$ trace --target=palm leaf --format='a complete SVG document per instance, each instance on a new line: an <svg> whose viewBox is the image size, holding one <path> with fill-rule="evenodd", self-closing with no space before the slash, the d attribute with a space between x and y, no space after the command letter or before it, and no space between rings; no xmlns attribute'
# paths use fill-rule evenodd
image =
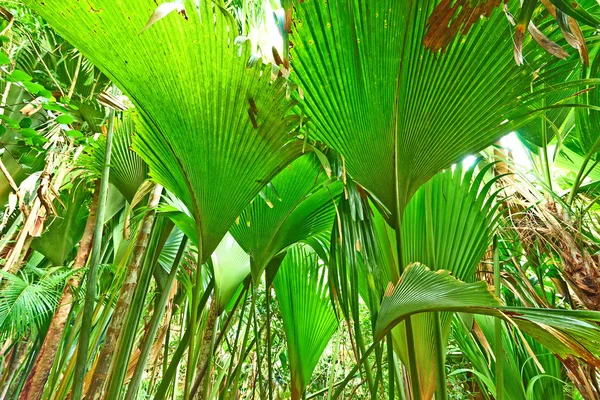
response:
<svg viewBox="0 0 600 400"><path fill-rule="evenodd" d="M143 160L135 153L131 149L132 140L135 130L134 117L130 114L126 114L122 120L118 121L113 134L113 144L111 156L111 165L109 179L111 184L117 188L130 204L133 199L138 189L147 177L147 166ZM93 177L100 177L102 169L105 153L106 140L104 136L100 136L88 152L79 160L79 164L91 173Z"/></svg>
<svg viewBox="0 0 600 400"><path fill-rule="evenodd" d="M286 255L273 282L277 299L281 313L288 346L288 355L292 380L292 399L300 399L304 393L313 371L322 353L336 329L337 325L337 320L330 301L325 269L319 265L316 255L305 248L299 247L293 247Z"/></svg>
<svg viewBox="0 0 600 400"><path fill-rule="evenodd" d="M301 157L279 173L265 189L261 197L257 197L242 213L231 229L231 233L245 250L251 255L254 279L258 279L272 258L290 245L331 230L335 214L335 199L341 192L341 182L331 182L320 168L315 154L311 153Z"/></svg>
<svg viewBox="0 0 600 400"><path fill-rule="evenodd" d="M464 283L451 276L448 271L433 272L421 264L413 264L407 268L396 286L390 285L382 302L375 330L376 337L380 339L401 321L414 314L433 311L449 311L488 315L503 319L519 328L543 345L561 359L571 355L596 366L600 365L600 329L597 323L600 319L600 312L587 311L509 307L502 307L500 301L489 291L486 282Z"/></svg>
<svg viewBox="0 0 600 400"><path fill-rule="evenodd" d="M293 35L292 64L298 84L304 89L307 113L312 117L313 133L344 156L350 175L384 204L390 212L401 215L415 191L434 174L468 154L481 150L531 117L537 90L546 82L544 72L534 73L545 62L550 62L544 67L549 70L556 60L548 60L541 49L529 43L524 47L529 65L517 67L510 57L513 45L509 26L501 9L494 9L487 20L475 22L467 36L454 39L443 53L428 51L423 44L428 18L439 1L336 0L325 2L308 0L297 2ZM552 91L560 92L557 86Z"/></svg>
<svg viewBox="0 0 600 400"><path fill-rule="evenodd" d="M187 20L181 15L173 13L159 20L143 32L149 18L157 8L153 0L97 0L93 4L72 0L29 0L25 3L45 18L53 27L96 65L130 97L140 114L133 148L149 164L151 177L183 200L195 218L201 246L199 256L203 262L211 254L236 218L244 208L273 176L300 154L302 143L289 142L298 126L299 117L290 114L295 103L286 98L287 89L283 77L270 83L270 69L257 64L249 67L250 45L245 41L239 48L235 45L238 28L226 11L210 2L185 2Z"/></svg>
<svg viewBox="0 0 600 400"><path fill-rule="evenodd" d="M62 286L72 271L58 270L49 271L40 276L14 275L0 270L0 276L7 281L0 292L0 331L11 335L15 338L19 338L32 330L40 330L52 313L57 305L62 293Z"/></svg>

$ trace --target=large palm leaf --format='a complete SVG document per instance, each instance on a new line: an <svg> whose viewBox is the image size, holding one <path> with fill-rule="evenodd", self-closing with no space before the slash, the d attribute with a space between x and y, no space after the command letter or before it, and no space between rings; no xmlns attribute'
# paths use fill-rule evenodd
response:
<svg viewBox="0 0 600 400"><path fill-rule="evenodd" d="M535 73L546 59L541 48L529 45L524 46L528 66L517 67L510 56L512 49L511 29L501 9L495 9L488 19L476 22L467 36L454 39L442 53L428 51L423 45L428 18L438 1L336 0L325 2L308 0L298 2L293 33L292 66L296 73L294 77L305 91L307 112L311 115L315 134L344 155L349 173L363 186L373 193L391 212L400 214L419 186L441 169L450 165L464 155L486 147L529 117L537 88L545 83L544 73Z"/></svg>
<svg viewBox="0 0 600 400"><path fill-rule="evenodd" d="M286 336L292 381L292 399L301 399L315 367L322 353L336 329L337 325L337 320L329 298L328 289L324 267L318 265L318 259L315 254L302 247L293 247L287 254L274 280L274 286L282 317Z"/></svg>
<svg viewBox="0 0 600 400"><path fill-rule="evenodd" d="M125 92L137 106L140 114L133 147L149 165L152 177L183 200L193 214L201 240L200 259L206 260L240 212L269 180L300 153L302 143L288 143L298 124L298 118L288 114L295 103L286 99L287 89L282 77L271 83L269 70L259 65L249 66L250 48L248 42L236 47L237 28L226 11L210 2L185 2L187 20L175 12L142 31L157 6L153 0L118 1L112 0L98 0L91 2L52 0L29 0L25 3L38 12L61 34L81 51Z"/></svg>
<svg viewBox="0 0 600 400"><path fill-rule="evenodd" d="M450 311L489 315L504 319L510 323L514 324L534 338L561 359L573 356L600 367L600 337L597 323L600 319L600 312L587 311L510 307L502 307L500 301L491 293L485 282L464 283L451 276L448 271L433 272L421 264L412 264L404 273L396 287L390 284L383 300L375 329L375 335L381 338L399 322L414 314L431 311Z"/></svg>

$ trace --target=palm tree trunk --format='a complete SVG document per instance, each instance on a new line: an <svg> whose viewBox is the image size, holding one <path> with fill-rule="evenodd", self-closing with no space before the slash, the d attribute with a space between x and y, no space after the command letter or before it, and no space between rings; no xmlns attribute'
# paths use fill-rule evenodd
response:
<svg viewBox="0 0 600 400"><path fill-rule="evenodd" d="M27 353L27 349L28 345L27 341L15 344L15 346L11 353L10 361L8 363L8 367L5 373L2 377L1 382L0 400L6 399L9 391L12 385L12 381L20 366L25 360Z"/></svg>
<svg viewBox="0 0 600 400"><path fill-rule="evenodd" d="M64 289L56 311L52 319L43 343L33 368L29 374L19 400L37 400L41 398L44 388L52 367L60 342L60 340L69 316L73 299L73 288L78 287L80 282L77 275L73 275L66 284ZM74 272L85 266L90 253L92 244L98 204L99 190L95 190L92 199L89 215L76 257L73 266ZM98 180L95 188L101 187Z"/></svg>
<svg viewBox="0 0 600 400"><path fill-rule="evenodd" d="M94 370L89 388L86 395L87 399L94 400L102 398L104 393L106 383L121 331L126 319L137 284L140 270L148 244L150 239L150 235L155 218L155 209L159 202L163 187L157 184L149 197L148 204L148 210L145 215L136 239L136 243L128 265L123 284L107 331L105 340L97 362L97 366Z"/></svg>
<svg viewBox="0 0 600 400"><path fill-rule="evenodd" d="M196 371L197 379L191 391L190 396L193 400L203 400L207 398L207 394L209 387L209 371L211 367L211 363L213 354L213 347L215 340L216 326L218 319L218 312L217 301L215 297L213 297L208 313L206 325L203 334L201 345L199 358Z"/></svg>

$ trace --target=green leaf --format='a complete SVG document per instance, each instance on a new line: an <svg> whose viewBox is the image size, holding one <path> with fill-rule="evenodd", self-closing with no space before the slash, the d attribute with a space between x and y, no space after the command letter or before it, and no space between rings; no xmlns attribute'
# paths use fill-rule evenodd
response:
<svg viewBox="0 0 600 400"><path fill-rule="evenodd" d="M15 69L10 75L15 81L22 82L28 82L32 80L32 77L28 74L18 69Z"/></svg>
<svg viewBox="0 0 600 400"><path fill-rule="evenodd" d="M138 189L147 178L148 171L148 167L138 154L131 150L132 139L136 129L133 116L127 112L121 120L116 121L116 127L113 134L113 147L111 157L111 166L109 178L111 183L121 192L128 202L132 201ZM106 140L102 135L79 160L79 165L91 173L94 177L99 178L101 174L105 152ZM69 132L77 132L75 131L69 131L66 133L70 136Z"/></svg>
<svg viewBox="0 0 600 400"><path fill-rule="evenodd" d="M335 199L342 192L341 182L331 184L324 172L320 170L317 157L312 153L300 157L276 176L270 184L277 192L268 203L258 196L242 213L231 228L231 232L238 242L252 257L253 278L257 280L273 257L289 246L313 236L325 233L329 236L335 215Z"/></svg>
<svg viewBox="0 0 600 400"><path fill-rule="evenodd" d="M300 118L292 113L295 102L287 98L286 81L281 77L270 83L271 69L260 64L248 67L251 50L250 42L242 43L241 49L233 44L239 33L237 25L226 11L210 2L186 2L188 21L179 15L170 15L154 24L151 28L139 34L156 8L154 0L135 0L129 1L99 0L94 2L94 8L102 12L90 12L89 4L82 2L47 1L27 0L26 4L41 15L50 25L119 86L135 105L140 113L133 148L149 165L152 178L183 200L195 219L200 240L200 260L205 261L217 246L231 225L246 206L277 173L301 154L302 143L294 139Z"/></svg>
<svg viewBox="0 0 600 400"><path fill-rule="evenodd" d="M4 52L0 52L0 65L5 65L10 64L11 60L10 59Z"/></svg>
<svg viewBox="0 0 600 400"><path fill-rule="evenodd" d="M39 95L39 96L43 97L47 99L49 99L53 98L52 93L51 91L44 89L45 90L40 90Z"/></svg>
<svg viewBox="0 0 600 400"><path fill-rule="evenodd" d="M600 328L597 324L600 319L600 312L588 311L508 307L502 307L500 301L489 291L486 282L464 283L451 276L448 271L433 272L421 264L413 264L407 268L396 286L390 284L383 299L375 328L375 336L380 339L399 323L411 315L434 311L448 311L488 315L503 319L522 330L543 345L557 356L563 359L568 356L573 356L594 365L600 365Z"/></svg>
<svg viewBox="0 0 600 400"><path fill-rule="evenodd" d="M467 35L454 38L444 52L431 52L423 46L428 19L439 1L349 0L321 1L295 1L295 24L291 39L294 44L291 54L293 77L304 90L307 114L311 116L311 132L343 155L350 175L362 186L369 190L393 214L402 213L412 196L421 185L438 172L464 157L486 147L531 117L533 109L530 105L545 79L536 79L535 71L544 66L540 74L551 71L557 61L553 59L534 43L527 43L524 48L527 65L519 68L510 57L513 45L511 30L501 6L494 8L487 19L477 19ZM509 3L519 6L516 0Z"/></svg>
<svg viewBox="0 0 600 400"><path fill-rule="evenodd" d="M29 82L23 82L23 84L28 91L32 94L36 95L40 93L43 90L45 90L44 86L40 84Z"/></svg>
<svg viewBox="0 0 600 400"><path fill-rule="evenodd" d="M56 118L56 122L60 124L64 124L67 125L72 123L73 121L74 123L74 118L70 115L66 114L62 114L64 115L61 115Z"/></svg>
<svg viewBox="0 0 600 400"><path fill-rule="evenodd" d="M36 135L31 138L32 140L32 144L36 146L42 146L49 141L46 137L40 135Z"/></svg>
<svg viewBox="0 0 600 400"><path fill-rule="evenodd" d="M493 165L482 166L481 171L474 177L474 172L476 165L464 171L460 168L445 171L436 175L418 190L405 210L402 227L402 250L405 264L421 263L435 270L448 270L458 279L471 283L475 278L475 271L491 242L490 237L497 217L496 212L499 202L494 204L496 193L488 193L498 178L483 182ZM436 388L435 368L437 351L434 347L432 341L419 341L415 347L416 356L422 393L426 397L433 394ZM429 334L434 329L435 323L432 313L416 315L412 320L413 330L417 337ZM401 359L408 362L403 324L394 331L393 337ZM447 345L452 317L452 313L441 313L440 317L443 347ZM391 240L384 237L380 238L395 243L394 231L388 230Z"/></svg>
<svg viewBox="0 0 600 400"><path fill-rule="evenodd" d="M30 118L24 118L20 121L19 122L19 126L22 128L30 128L32 123L32 119Z"/></svg>
<svg viewBox="0 0 600 400"><path fill-rule="evenodd" d="M33 137L38 135L37 131L31 128L27 128L19 130L21 134L24 138L28 138Z"/></svg>
<svg viewBox="0 0 600 400"><path fill-rule="evenodd" d="M292 384L292 399L300 399L310 381L313 370L337 327L337 320L329 298L329 292L326 280L326 271L324 267L319 265L315 254L302 247L294 247L288 252L279 269L273 283L282 318L287 341L288 354Z"/></svg>
<svg viewBox="0 0 600 400"><path fill-rule="evenodd" d="M55 102L47 102L42 104L42 106L45 110L54 111L58 111L67 115L68 111L66 108L59 104Z"/></svg>
<svg viewBox="0 0 600 400"><path fill-rule="evenodd" d="M70 130L66 131L67 136L74 138L80 138L84 136L82 132L75 130Z"/></svg>
<svg viewBox="0 0 600 400"><path fill-rule="evenodd" d="M3 279L3 284L0 294L0 329L12 335L15 340L29 332L42 329L58 303L62 292L62 286L71 273L71 271L58 270L54 269L37 278L25 275L15 276L0 269L0 275Z"/></svg>

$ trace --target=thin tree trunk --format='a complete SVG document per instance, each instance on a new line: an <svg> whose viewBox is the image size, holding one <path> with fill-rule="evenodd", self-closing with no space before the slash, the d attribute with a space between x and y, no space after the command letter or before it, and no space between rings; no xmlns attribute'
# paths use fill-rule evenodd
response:
<svg viewBox="0 0 600 400"><path fill-rule="evenodd" d="M136 243L128 265L123 284L106 335L104 343L98 359L97 366L94 371L90 385L85 397L88 399L95 400L102 398L106 387L105 384L108 377L121 330L125 322L127 315L138 281L140 268L144 259L156 213L155 209L159 202L163 187L157 184L151 194L148 203L148 210L145 215L136 239Z"/></svg>
<svg viewBox="0 0 600 400"><path fill-rule="evenodd" d="M216 328L216 324L218 320L218 309L216 296L214 296L212 300L208 313L206 325L203 334L201 345L199 358L196 371L197 379L191 391L190 396L193 400L202 400L206 398L206 395L209 389L209 375L213 353L213 347L215 340Z"/></svg>
<svg viewBox="0 0 600 400"><path fill-rule="evenodd" d="M33 368L28 376L19 400L37 400L41 398L42 394L53 364L63 332L69 316L73 299L73 289L79 286L80 282L79 277L74 273L65 286L60 300ZM90 253L92 244L98 204L98 197L100 184L97 180L96 189L93 195L88 218L76 257L73 266L73 270L77 271L85 266Z"/></svg>
<svg viewBox="0 0 600 400"><path fill-rule="evenodd" d="M11 361L9 362L9 366L5 376L3 377L2 381L2 388L0 394L0 400L6 400L13 379L20 366L24 361L27 353L28 342L23 343L17 343L11 355Z"/></svg>

